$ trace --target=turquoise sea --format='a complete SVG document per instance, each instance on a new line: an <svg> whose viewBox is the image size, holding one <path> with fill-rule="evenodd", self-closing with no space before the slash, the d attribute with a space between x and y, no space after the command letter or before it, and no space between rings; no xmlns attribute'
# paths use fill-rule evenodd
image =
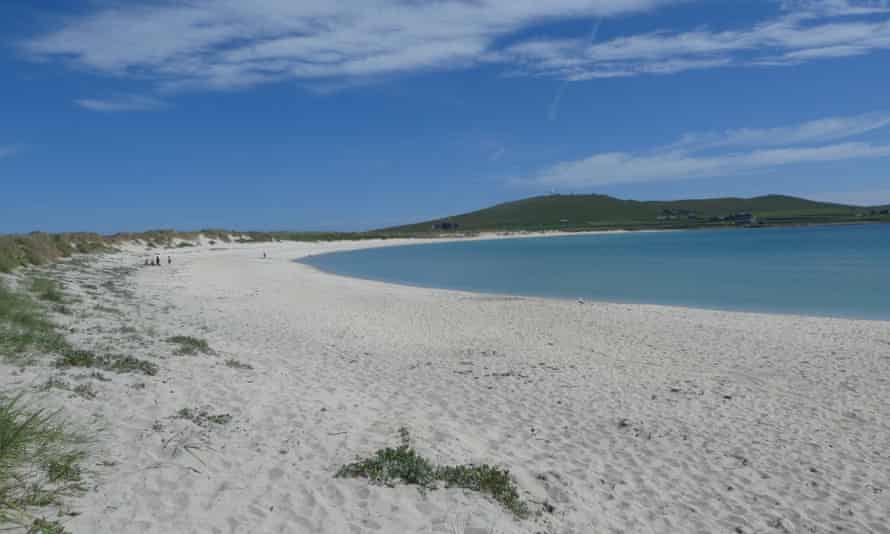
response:
<svg viewBox="0 0 890 534"><path fill-rule="evenodd" d="M410 285L490 293L630 303L651 303L705 308L880 319L890 319L890 225L858 225L850 226L710 230L589 235L473 241L391 247L314 256L300 261L336 274Z"/></svg>

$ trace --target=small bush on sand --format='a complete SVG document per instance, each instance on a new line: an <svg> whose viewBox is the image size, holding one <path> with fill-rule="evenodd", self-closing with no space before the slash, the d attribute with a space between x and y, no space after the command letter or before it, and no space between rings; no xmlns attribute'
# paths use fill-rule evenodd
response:
<svg viewBox="0 0 890 534"><path fill-rule="evenodd" d="M82 398L89 400L95 399L97 397L97 393L93 387L89 384L80 384L72 389L73 393Z"/></svg>
<svg viewBox="0 0 890 534"><path fill-rule="evenodd" d="M235 359L228 359L225 363L228 367L241 370L252 370L253 366L249 364L243 363Z"/></svg>
<svg viewBox="0 0 890 534"><path fill-rule="evenodd" d="M99 366L99 360L94 353L90 351L70 349L65 351L56 361L55 366L59 368L69 368L74 367L87 368Z"/></svg>
<svg viewBox="0 0 890 534"><path fill-rule="evenodd" d="M487 494L519 518L526 518L529 514L528 506L520 499L517 488L508 470L486 465L437 466L417 453L410 445L410 439L407 430L403 428L400 432L402 445L397 448L387 448L379 450L372 457L343 466L336 473L336 478L367 478L373 483L391 486L398 482L417 486L422 491L437 489L437 483L442 483L446 487L461 488Z"/></svg>
<svg viewBox="0 0 890 534"><path fill-rule="evenodd" d="M64 352L57 360L55 365L59 368L70 368L74 367L87 368L99 368L118 373L138 372L151 376L158 374L159 368L156 364L130 356L106 355L99 357L89 351L71 349Z"/></svg>
<svg viewBox="0 0 890 534"><path fill-rule="evenodd" d="M188 408L183 408L177 412L175 418L188 420L197 425L202 427L206 427L210 424L223 425L227 424L232 421L232 416L229 414L224 414L210 415L207 411Z"/></svg>
<svg viewBox="0 0 890 534"><path fill-rule="evenodd" d="M96 399L97 393L90 384L81 384L73 387L67 382L65 380L58 377L52 377L38 388L43 391L54 389L68 391L82 398L89 400Z"/></svg>
<svg viewBox="0 0 890 534"><path fill-rule="evenodd" d="M68 534L68 532L60 522L56 521L51 521L44 518L39 518L34 520L28 529L26 534Z"/></svg>
<svg viewBox="0 0 890 534"><path fill-rule="evenodd" d="M179 355L194 355L200 353L209 354L213 353L207 341L189 336L174 336L167 339L168 342L180 346L175 353Z"/></svg>
<svg viewBox="0 0 890 534"><path fill-rule="evenodd" d="M104 368L117 373L125 373L136 372L151 376L156 376L160 368L156 364L130 356L113 356L107 358L105 362Z"/></svg>
<svg viewBox="0 0 890 534"><path fill-rule="evenodd" d="M81 463L85 456L82 439L71 433L59 421L58 414L27 408L21 395L12 398L0 397L0 524L26 525L31 521L27 515L33 508L59 504L61 498L78 492L83 491ZM45 530L34 530L34 532L53 532Z"/></svg>

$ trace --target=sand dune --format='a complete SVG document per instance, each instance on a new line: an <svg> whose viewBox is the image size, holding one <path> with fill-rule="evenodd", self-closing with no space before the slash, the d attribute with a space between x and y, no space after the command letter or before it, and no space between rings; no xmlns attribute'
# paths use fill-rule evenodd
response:
<svg viewBox="0 0 890 534"><path fill-rule="evenodd" d="M103 289L84 304L119 308L118 316L99 316L76 323L75 341L156 361L162 369L156 377L117 375L95 385L97 399L64 399L70 417L98 429L94 489L71 503L78 515L65 521L71 532L186 533L463 533L890 532L890 322L733 313L652 306L565 302L412 288L332 276L291 261L303 255L380 243L330 244L227 245L176 252L173 266L137 268L125 276L113 268L141 265L137 251L107 256L94 265L68 275L71 288L113 279L118 290ZM519 521L493 501L476 493L448 488L423 494L411 487L381 487L333 477L340 465L398 442L398 428L408 428L418 451L442 464L491 463L511 469L526 501L540 514ZM214 354L177 355L164 338L181 334L207 339ZM201 426L173 416L184 406L232 416L230 424ZM39 366L4 375L3 386L36 384L57 371ZM232 358L253 369L226 366ZM128 324L139 329L135 336L120 329Z"/></svg>

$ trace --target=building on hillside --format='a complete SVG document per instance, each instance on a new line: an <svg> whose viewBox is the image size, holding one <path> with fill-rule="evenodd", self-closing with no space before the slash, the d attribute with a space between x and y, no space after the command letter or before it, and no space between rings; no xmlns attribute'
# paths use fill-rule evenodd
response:
<svg viewBox="0 0 890 534"><path fill-rule="evenodd" d="M737 225L748 225L757 224L758 220L757 217L750 213L746 212L731 214L728 220L735 223Z"/></svg>

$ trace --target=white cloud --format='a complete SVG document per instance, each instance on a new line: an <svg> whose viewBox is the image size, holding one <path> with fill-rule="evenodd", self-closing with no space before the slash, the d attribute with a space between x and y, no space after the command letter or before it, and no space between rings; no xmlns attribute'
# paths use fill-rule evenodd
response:
<svg viewBox="0 0 890 534"><path fill-rule="evenodd" d="M578 17L611 16L647 10L680 0L458 0L421 1L387 0L262 0L197 0L186 3L149 2L105 8L70 20L59 29L24 43L24 50L38 57L66 58L77 65L105 73L152 78L171 90L185 87L236 88L281 79L311 80L377 76L391 73L451 67L481 61L497 39L541 21Z"/></svg>
<svg viewBox="0 0 890 534"><path fill-rule="evenodd" d="M162 90L203 89L236 89L269 82L292 79L328 86L348 85L390 74L495 63L508 72L573 80L660 74L733 66L791 65L822 59L854 56L890 49L890 0L777 0L781 10L775 17L750 26L718 31L706 28L683 31L673 29L630 35L595 44L587 34L574 39L549 37L523 38L504 46L522 30L550 21L590 19L638 13L691 0L252 0L194 0L183 2L144 0L130 3L98 3L99 7L67 20L55 30L23 42L22 49L33 58L57 58L100 73L151 80Z"/></svg>
<svg viewBox="0 0 890 534"><path fill-rule="evenodd" d="M75 100L76 104L90 111L104 112L145 111L157 110L164 107L164 103L156 98L136 95L119 95L110 98L100 99L81 99Z"/></svg>
<svg viewBox="0 0 890 534"><path fill-rule="evenodd" d="M862 142L824 143L853 137L890 125L890 115L875 113L851 117L837 117L777 128L730 130L722 133L686 134L678 142L643 153L613 152L599 153L580 160L559 163L537 174L530 180L538 185L579 187L623 183L666 181L694 178L726 176L754 170L769 169L792 164L882 158L890 156L890 145ZM724 153L712 154L715 149L723 149ZM814 143L823 143L818 146L806 146Z"/></svg>
<svg viewBox="0 0 890 534"><path fill-rule="evenodd" d="M890 49L890 4L884 2L824 2L793 2L798 7L777 18L760 23L750 28L719 31L702 28L684 32L660 31L617 38L594 45L585 39L542 39L520 42L498 53L500 60L520 62L529 74L574 80L671 73L728 66L787 66L815 60L862 55Z"/></svg>
<svg viewBox="0 0 890 534"><path fill-rule="evenodd" d="M18 148L13 146L0 146L0 159L1 159L15 155L18 151Z"/></svg>
<svg viewBox="0 0 890 534"><path fill-rule="evenodd" d="M739 129L716 132L686 134L676 143L670 145L669 149L701 150L714 148L768 146L785 146L832 141L852 137L890 126L890 112L876 112L856 116L824 118L791 126L761 129Z"/></svg>
<svg viewBox="0 0 890 534"><path fill-rule="evenodd" d="M690 178L727 176L741 172L793 164L868 158L878 158L890 156L890 145L876 145L864 143L845 143L811 148L766 149L718 156L697 156L681 152L641 155L619 152L597 154L582 160L558 164L535 178L534 182L543 185L555 185L579 187L623 183L666 181Z"/></svg>

